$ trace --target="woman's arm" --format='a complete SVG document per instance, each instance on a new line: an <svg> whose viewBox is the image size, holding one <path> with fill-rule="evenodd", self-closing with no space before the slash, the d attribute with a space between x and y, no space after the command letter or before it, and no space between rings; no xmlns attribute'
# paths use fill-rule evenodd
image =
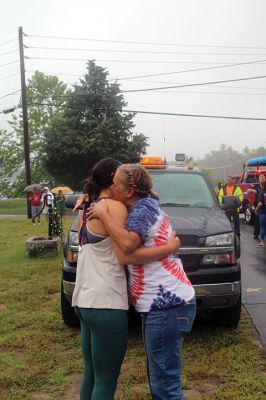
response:
<svg viewBox="0 0 266 400"><path fill-rule="evenodd" d="M260 208L264 205L263 204L262 202L259 202L256 207L255 212L256 215L260 214L259 213Z"/></svg>
<svg viewBox="0 0 266 400"><path fill-rule="evenodd" d="M138 234L134 232L129 232L124 228L125 218L122 224L118 219L119 217L119 212L114 212L108 205L106 200L101 200L90 209L89 214L89 219L95 218L99 218L103 222L107 232L112 239L118 244L122 251L126 253L130 253L137 249L141 245L142 241ZM115 202L121 205L123 203ZM125 210L125 206L123 205L123 206Z"/></svg>
<svg viewBox="0 0 266 400"><path fill-rule="evenodd" d="M137 248L134 252L128 253L123 251L120 240L113 240L113 247L117 257L120 264L132 264L136 265L148 263L154 261L159 260L168 256L168 255L176 253L180 246L180 241L175 232L173 232L169 238L166 244L161 246L147 247L141 247ZM107 213L110 218L115 220L117 227L118 232L121 228L127 232L123 227L128 215L125 205L120 202L116 201L112 201L106 200L106 206L109 211ZM105 226L105 218L103 221ZM95 204L98 205L99 203ZM138 236L137 234L134 235Z"/></svg>
<svg viewBox="0 0 266 400"><path fill-rule="evenodd" d="M89 196L86 194L81 195L79 196L73 209L73 212L75 212L80 206L86 202L90 201L89 200Z"/></svg>
<svg viewBox="0 0 266 400"><path fill-rule="evenodd" d="M120 264L128 264L137 265L144 264L159 260L177 252L180 246L180 241L175 232L173 232L165 245L150 247L143 247L137 248L134 252L130 253L126 253L122 251L118 244L113 240L113 247L117 257Z"/></svg>

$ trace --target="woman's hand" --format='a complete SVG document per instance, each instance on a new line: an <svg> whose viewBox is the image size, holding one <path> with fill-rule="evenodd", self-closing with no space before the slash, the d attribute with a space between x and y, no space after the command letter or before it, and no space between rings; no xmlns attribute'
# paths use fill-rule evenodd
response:
<svg viewBox="0 0 266 400"><path fill-rule="evenodd" d="M174 230L170 236L167 241L167 245L168 245L170 250L173 254L177 252L181 245L180 239L176 236L176 232Z"/></svg>
<svg viewBox="0 0 266 400"><path fill-rule="evenodd" d="M73 213L75 211L83 204L87 201L88 201L88 195L84 194L79 196L73 209Z"/></svg>
<svg viewBox="0 0 266 400"><path fill-rule="evenodd" d="M89 214L89 220L93 219L94 218L103 219L106 214L108 211L108 207L106 202L105 202L103 198L100 202L95 203L90 206L88 216Z"/></svg>

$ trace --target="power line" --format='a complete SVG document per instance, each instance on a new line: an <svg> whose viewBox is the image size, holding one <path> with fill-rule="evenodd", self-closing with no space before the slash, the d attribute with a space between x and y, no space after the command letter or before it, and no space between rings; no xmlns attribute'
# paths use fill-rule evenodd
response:
<svg viewBox="0 0 266 400"><path fill-rule="evenodd" d="M176 71L172 72L160 73L155 74L141 75L128 77L118 78L114 78L110 79L110 81L115 80L113 81L128 80L148 77L161 76L172 75L176 74L192 72L210 70L224 68L237 66L253 64L266 62L266 58L262 60L258 60L246 62L237 63L229 64L225 64L213 67L198 68L194 69ZM49 73L55 74L59 74L69 76L80 77L80 75L74 74L65 74L51 72ZM36 72L34 71L27 71L30 72Z"/></svg>
<svg viewBox="0 0 266 400"><path fill-rule="evenodd" d="M200 91L169 91L165 90L159 91L161 90L156 91L156 93L160 93L185 94L201 94L222 95L232 95L259 96L265 96L266 92L264 93L255 93L235 92L220 92ZM68 95L48 96L43 96L42 99L47 99L51 97L53 99L68 99L72 97L72 93ZM81 98L85 98L89 95L85 94L78 94L80 95L75 94L75 97ZM68 84L70 85L74 85L74 83L72 84Z"/></svg>
<svg viewBox="0 0 266 400"><path fill-rule="evenodd" d="M122 93L142 92L144 91L154 91L158 90L176 88L189 87L206 85L210 85L219 83L223 83L241 81L252 80L266 78L266 74L265 76L257 76L253 77L241 78L227 80L213 81L199 83L195 83L182 85L166 86L164 87L150 88L138 89L126 90L120 92Z"/></svg>
<svg viewBox="0 0 266 400"><path fill-rule="evenodd" d="M19 92L21 92L21 89L17 90L13 92L12 92L0 97L0 99L2 99L9 96L13 95Z"/></svg>
<svg viewBox="0 0 266 400"><path fill-rule="evenodd" d="M265 53L217 53L211 52L213 53L207 52L187 52L165 51L154 51L136 50L132 50L110 49L94 49L76 48L56 47L34 46L27 46L23 46L27 49L51 50L70 51L78 51L95 52L118 53L124 53L147 54L158 54L191 55L202 55L215 56L219 55L228 56L265 56Z"/></svg>
<svg viewBox="0 0 266 400"><path fill-rule="evenodd" d="M13 42L18 40L15 38L16 39L12 39L5 42L0 43L0 46Z"/></svg>
<svg viewBox="0 0 266 400"><path fill-rule="evenodd" d="M11 51L10 51L0 54L0 56L4 56L5 55L14 53L18 51L18 49L16 49Z"/></svg>
<svg viewBox="0 0 266 400"><path fill-rule="evenodd" d="M0 67L7 66L8 65L17 63L19 60L17 60L3 64L0 65Z"/></svg>
<svg viewBox="0 0 266 400"><path fill-rule="evenodd" d="M149 77L160 76L177 74L182 73L192 72L208 70L224 68L232 67L236 66L247 65L251 64L262 63L266 61L266 60L258 60L254 61L244 62L239 63L227 64L220 65L218 66L201 68L185 70L178 71L172 72L155 74L151 74L139 76L126 77L122 78L110 79L113 80L127 80L132 79L145 77Z"/></svg>
<svg viewBox="0 0 266 400"><path fill-rule="evenodd" d="M190 61L162 61L156 60L152 61L146 60L132 60L110 59L94 59L94 61L99 62L110 62L131 63L136 63L157 64L201 64L205 65L207 64L212 65L212 64L216 65L220 65L222 63L220 62L212 62ZM88 61L88 59L86 58L68 58L46 57L33 57L25 56L26 59L33 60L42 60L63 61ZM251 62L252 64L257 62L264 63L266 60L260 61ZM242 65L245 63L240 63L237 65ZM227 64L228 66L232 64ZM204 69L208 69L210 68L206 68Z"/></svg>
<svg viewBox="0 0 266 400"><path fill-rule="evenodd" d="M114 43L137 44L146 45L169 46L191 47L195 47L218 48L222 48L243 49L266 49L266 47L244 46L236 46L214 45L195 44L173 43L150 42L138 41L130 41L102 39L88 38L67 37L59 36L38 35L24 34L24 36L29 37L37 38L52 39L66 40L85 41L99 42Z"/></svg>
<svg viewBox="0 0 266 400"><path fill-rule="evenodd" d="M19 73L15 73L17 74L12 74L5 76L1 78L0 77L0 81L8 78L11 77L17 76Z"/></svg>
<svg viewBox="0 0 266 400"><path fill-rule="evenodd" d="M235 164L237 164L241 162L246 161L246 159L247 157L244 158L237 161L235 161L229 164L223 166L215 167L202 167L200 168L205 168L210 170L223 169L231 166Z"/></svg>
<svg viewBox="0 0 266 400"><path fill-rule="evenodd" d="M259 90L266 91L266 86L265 88L261 87L255 87L229 86L217 85L216 88L229 89L248 90ZM175 82L163 81L145 80L140 80L134 79L134 82L150 83L169 84L173 85L178 84ZM76 83L69 83L67 84L72 84L74 85ZM229 94L232 92L225 92ZM212 93L214 92L209 92ZM190 91L189 93L191 93Z"/></svg>
<svg viewBox="0 0 266 400"><path fill-rule="evenodd" d="M140 110L129 110L98 108L89 107L71 106L60 105L56 104L42 103L32 103L27 105L32 106L41 106L58 107L70 109L90 110L94 110L110 112L122 112L136 114L141 114L162 115L171 116L190 117L205 118L224 119L239 120L262 121L266 121L266 118L243 117L233 116L210 115L198 114L173 113L165 112L146 111Z"/></svg>

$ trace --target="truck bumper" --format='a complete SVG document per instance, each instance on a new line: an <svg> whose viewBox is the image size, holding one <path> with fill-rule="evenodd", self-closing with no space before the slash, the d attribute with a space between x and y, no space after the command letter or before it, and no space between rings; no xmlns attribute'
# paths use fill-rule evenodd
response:
<svg viewBox="0 0 266 400"><path fill-rule="evenodd" d="M206 309L223 308L229 308L234 306L238 302L241 297L241 281L235 281L237 282L208 284L196 285L193 286L195 290L197 302L197 308L202 310Z"/></svg>

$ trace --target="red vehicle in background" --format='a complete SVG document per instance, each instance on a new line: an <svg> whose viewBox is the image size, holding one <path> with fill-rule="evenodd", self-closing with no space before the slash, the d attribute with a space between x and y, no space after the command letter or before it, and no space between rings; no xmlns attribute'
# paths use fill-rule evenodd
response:
<svg viewBox="0 0 266 400"><path fill-rule="evenodd" d="M255 193L249 193L248 189L258 189L259 175L264 174L266 177L266 156L254 158L248 160L246 165L244 165L243 172L238 174L233 175L234 180L236 184L240 187L243 193L243 199L242 204L240 209L240 213L244 213L245 219L248 224L253 224L254 220L254 216L255 206L254 207L255 199Z"/></svg>

